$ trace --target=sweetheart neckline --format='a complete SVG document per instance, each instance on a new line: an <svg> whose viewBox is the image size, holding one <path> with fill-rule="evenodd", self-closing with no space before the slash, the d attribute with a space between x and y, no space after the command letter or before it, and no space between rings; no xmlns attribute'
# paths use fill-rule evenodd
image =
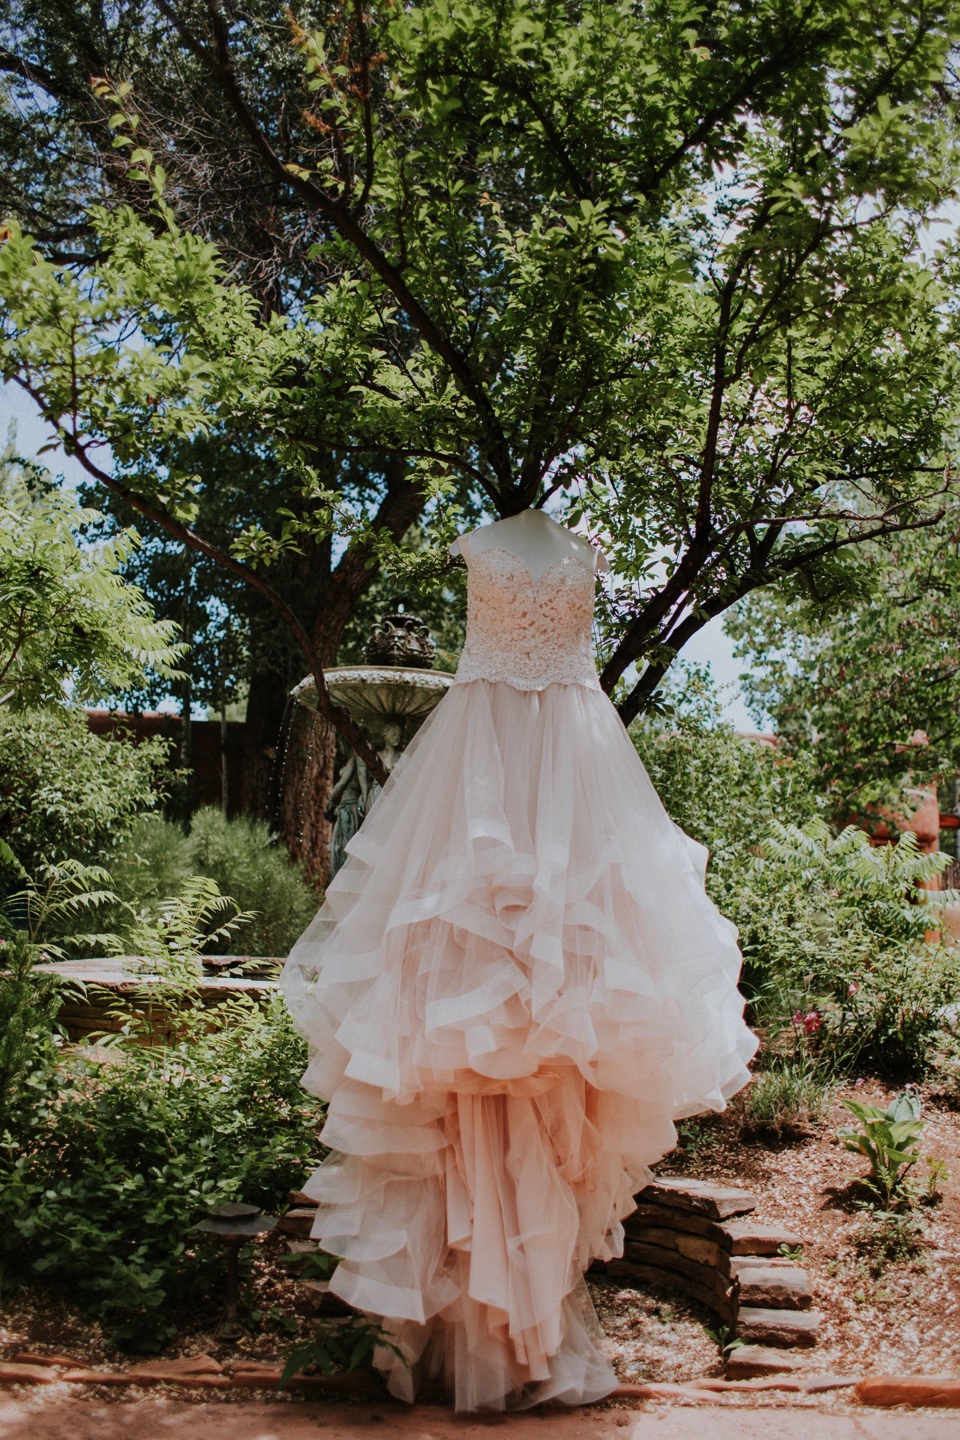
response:
<svg viewBox="0 0 960 1440"><path fill-rule="evenodd" d="M483 555L498 552L506 555L525 571L532 587L536 587L553 570L561 566L571 563L579 565L592 576L596 576L596 562L591 566L586 560L575 554L560 557L535 576L527 563L520 557L503 545L490 545L479 551L473 562L474 566ZM472 566L468 565L468 575Z"/></svg>

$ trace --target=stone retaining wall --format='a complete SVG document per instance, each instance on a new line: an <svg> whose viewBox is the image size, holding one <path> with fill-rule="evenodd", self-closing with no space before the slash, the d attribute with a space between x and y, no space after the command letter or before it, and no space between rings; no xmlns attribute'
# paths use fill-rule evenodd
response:
<svg viewBox="0 0 960 1440"><path fill-rule="evenodd" d="M785 1228L746 1219L758 1204L756 1196L737 1188L679 1177L660 1177L637 1196L637 1209L625 1222L624 1258L595 1264L592 1268L628 1284L632 1281L682 1290L712 1310L740 1339L761 1345L806 1346L815 1344L820 1321L806 1271L781 1251L800 1248L802 1237Z"/></svg>

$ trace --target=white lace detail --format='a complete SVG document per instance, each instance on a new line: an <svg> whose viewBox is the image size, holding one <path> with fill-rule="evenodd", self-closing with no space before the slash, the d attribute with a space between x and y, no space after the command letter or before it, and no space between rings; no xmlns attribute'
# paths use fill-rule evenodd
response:
<svg viewBox="0 0 960 1440"><path fill-rule="evenodd" d="M467 634L456 676L457 683L481 679L505 683L518 690L540 690L552 684L575 684L600 689L591 640L595 584L594 569L573 555L562 558L535 579L522 560L504 547L490 547L479 552L469 565Z"/></svg>

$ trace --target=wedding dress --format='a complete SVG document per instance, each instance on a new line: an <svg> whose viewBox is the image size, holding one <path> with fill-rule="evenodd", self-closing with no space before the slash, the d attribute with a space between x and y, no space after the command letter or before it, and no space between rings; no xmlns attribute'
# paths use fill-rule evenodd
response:
<svg viewBox="0 0 960 1440"><path fill-rule="evenodd" d="M467 635L455 683L416 736L356 836L319 914L293 949L283 973L284 992L312 1056L303 1084L330 1102L322 1139L332 1153L304 1188L320 1204L313 1236L340 1262L330 1289L380 1323L403 1359L381 1347L376 1358L394 1394L412 1401L420 1378L441 1376L461 1411L525 1407L546 1400L575 1404L600 1399L615 1386L583 1279L589 1261L621 1254L622 1226L654 1162L675 1146L675 1119L723 1106L746 1081L755 1039L743 1023L736 930L704 895L705 852L671 823L615 710L599 686L591 645L595 566L569 554L535 576L512 550L494 544L471 555Z"/></svg>

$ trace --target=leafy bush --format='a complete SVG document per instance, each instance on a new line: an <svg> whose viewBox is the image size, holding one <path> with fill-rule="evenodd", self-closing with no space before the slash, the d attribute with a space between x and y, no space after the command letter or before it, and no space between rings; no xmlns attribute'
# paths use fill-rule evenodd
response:
<svg viewBox="0 0 960 1440"><path fill-rule="evenodd" d="M118 898L110 887L110 876L102 867L84 865L77 861L66 860L56 865L42 863L34 876L27 875L4 842L0 842L0 865L0 875L13 877L13 890L7 885L0 906L0 942L19 939L35 947L42 945L50 958L63 959L70 953L117 954L123 946L117 935L87 928L92 924L100 925L106 915L116 911Z"/></svg>
<svg viewBox="0 0 960 1440"><path fill-rule="evenodd" d="M15 712L0 708L0 836L8 843L25 869L33 875L44 861L54 863L69 859L85 862L107 861L136 815L156 805L168 744L159 740L136 745L92 734L81 711Z"/></svg>
<svg viewBox="0 0 960 1440"><path fill-rule="evenodd" d="M194 872L214 879L224 893L232 896L238 907L253 914L241 933L243 950L253 955L284 956L315 915L319 905L317 895L308 885L302 867L291 862L282 846L278 845L265 823L244 817L229 820L213 807L202 809L194 815L189 836L190 866Z"/></svg>
<svg viewBox="0 0 960 1440"><path fill-rule="evenodd" d="M0 1148L0 1273L11 1279L43 1278L78 1296L119 1342L133 1349L157 1349L171 1332L170 1307L219 1297L223 1282L223 1255L201 1244L191 1229L211 1206L234 1199L276 1209L316 1159L318 1108L298 1086L306 1057L281 998L264 1005L236 1004L219 1012L220 1026L210 1030L210 1014L183 1008L178 1017L180 1040L166 1047L145 1047L133 1031L106 1052L77 1047L33 1073L13 1107Z"/></svg>
<svg viewBox="0 0 960 1440"><path fill-rule="evenodd" d="M934 1059L934 1041L945 1026L945 1009L960 993L960 968L952 951L925 938L938 924L940 906L951 894L916 888L941 873L947 857L921 854L911 833L904 834L895 846L871 847L868 836L851 827L835 838L821 820L800 827L771 823L761 848L728 896L727 913L739 925L747 979L756 1015L774 1026L790 1025L807 1050L841 1073L860 1069L895 1078L921 1078Z"/></svg>
<svg viewBox="0 0 960 1440"><path fill-rule="evenodd" d="M284 956L315 914L320 901L307 882L301 867L291 862L264 823L243 817L229 820L211 806L195 813L189 835L175 822L156 815L142 816L134 823L118 847L111 870L115 890L125 902L155 917L163 898L181 889L191 874L212 878L223 893L233 896L237 911L249 912L237 943L245 954ZM226 936L204 947L210 953L226 953L233 943Z"/></svg>
<svg viewBox="0 0 960 1440"><path fill-rule="evenodd" d="M34 970L39 950L21 933L1 943L0 958L0 1135L2 1135L13 1110L20 1100L28 1077L37 1069L48 1071L55 1061L53 1022L61 1003L60 986L53 975Z"/></svg>
<svg viewBox="0 0 960 1440"><path fill-rule="evenodd" d="M114 889L125 903L153 914L162 900L178 891L191 871L191 855L188 837L180 825L156 812L138 815L127 828L112 857L110 871Z"/></svg>
<svg viewBox="0 0 960 1440"><path fill-rule="evenodd" d="M919 1079L929 1068L946 1029L945 1010L960 994L960 966L951 951L925 939L938 926L940 905L950 896L918 888L937 879L947 857L922 855L909 832L894 846L872 848L866 835L851 827L835 838L820 818L811 757L745 741L719 722L719 708L703 674L688 670L678 702L668 714L644 719L631 728L632 738L672 819L711 851L706 888L719 907L739 928L744 961L741 986L750 1003L751 1019L767 1029L782 1055L753 1089L749 1107L760 1106L765 1122L777 1112L789 1116L795 1098L802 1111L833 1075L860 1069L899 1079Z"/></svg>

